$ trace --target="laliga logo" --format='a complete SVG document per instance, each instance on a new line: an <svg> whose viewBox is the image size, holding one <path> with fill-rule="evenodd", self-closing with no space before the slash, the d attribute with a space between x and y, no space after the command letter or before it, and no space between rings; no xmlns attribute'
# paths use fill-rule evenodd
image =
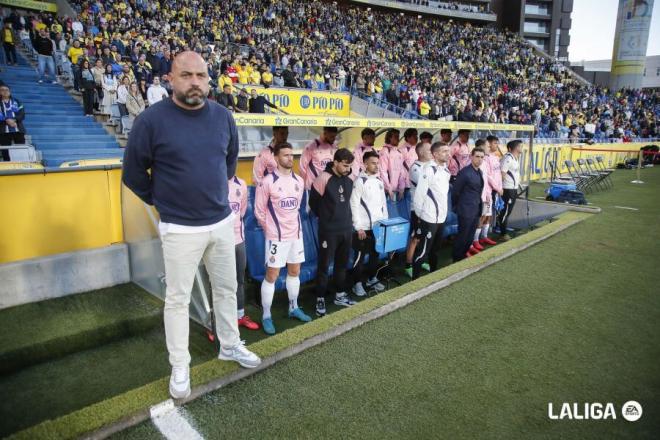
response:
<svg viewBox="0 0 660 440"><path fill-rule="evenodd" d="M293 210L298 208L298 201L297 199L293 197L288 197L290 198L285 198L280 201L280 208L288 210Z"/></svg>
<svg viewBox="0 0 660 440"><path fill-rule="evenodd" d="M565 419L572 420L600 420L609 419L616 420L616 411L613 403L608 403L604 405L596 402L597 403L585 403L581 405L578 403L563 403L560 410L559 414L555 413L552 403L548 403L548 417L553 420L561 420ZM628 401L622 405L621 413L624 419L633 422L639 420L642 415L642 405L635 401Z"/></svg>

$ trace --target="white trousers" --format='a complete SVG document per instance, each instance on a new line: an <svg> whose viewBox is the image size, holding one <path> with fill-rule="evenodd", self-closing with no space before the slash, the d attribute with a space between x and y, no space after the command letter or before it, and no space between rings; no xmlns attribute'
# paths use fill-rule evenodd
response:
<svg viewBox="0 0 660 440"><path fill-rule="evenodd" d="M229 221L210 232L194 233L166 233L162 238L162 244L166 277L166 292L164 312L164 319L167 347L169 354L169 361L172 366L182 366L189 365L191 358L188 348L189 342L189 305L196 272L202 257L211 281L213 307L216 325L216 334L222 346L226 348L233 347L240 343L238 324L236 291L237 287L236 271L234 225Z"/></svg>

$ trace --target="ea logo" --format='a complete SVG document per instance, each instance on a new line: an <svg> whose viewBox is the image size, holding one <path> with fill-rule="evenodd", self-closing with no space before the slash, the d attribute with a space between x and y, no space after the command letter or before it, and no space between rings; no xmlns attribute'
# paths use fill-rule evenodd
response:
<svg viewBox="0 0 660 440"><path fill-rule="evenodd" d="M624 403L622 407L622 415L625 420L633 422L640 419L642 415L642 405L635 401L629 401Z"/></svg>
<svg viewBox="0 0 660 440"><path fill-rule="evenodd" d="M311 101L309 96L302 96L300 99L300 104L302 108L306 109L310 107Z"/></svg>

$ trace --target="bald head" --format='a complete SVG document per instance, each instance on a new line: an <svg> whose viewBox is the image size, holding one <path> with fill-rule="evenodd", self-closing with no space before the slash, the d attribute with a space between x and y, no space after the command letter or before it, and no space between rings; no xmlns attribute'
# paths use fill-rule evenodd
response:
<svg viewBox="0 0 660 440"><path fill-rule="evenodd" d="M191 51L184 51L179 54L174 58L172 66L172 70L173 72L179 69L189 69L193 67L202 68L200 67L206 68L206 63L203 59L198 53Z"/></svg>
<svg viewBox="0 0 660 440"><path fill-rule="evenodd" d="M187 109L197 109L204 106L205 99L209 92L209 78L206 63L200 55L191 51L185 51L176 56L172 65L172 69L170 79L173 91L173 98L175 103L180 106Z"/></svg>

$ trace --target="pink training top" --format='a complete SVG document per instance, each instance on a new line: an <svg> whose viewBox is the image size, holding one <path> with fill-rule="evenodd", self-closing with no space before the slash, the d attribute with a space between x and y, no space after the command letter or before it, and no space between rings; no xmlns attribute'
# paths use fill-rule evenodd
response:
<svg viewBox="0 0 660 440"><path fill-rule="evenodd" d="M353 181L358 177L361 172L365 170L364 165L363 156L366 152L370 151L374 151L374 146L367 146L360 142L355 148L353 152L354 156L354 161L351 168L352 168L350 177Z"/></svg>
<svg viewBox="0 0 660 440"><path fill-rule="evenodd" d="M500 160L498 156L494 154L486 153L483 164L487 165L488 175L488 182L492 191L498 192L502 190L502 178L500 164Z"/></svg>
<svg viewBox="0 0 660 440"><path fill-rule="evenodd" d="M489 173L489 168L488 164L484 161L479 168L482 174L484 182L482 193L482 201L487 202L492 202L492 188L490 184Z"/></svg>
<svg viewBox="0 0 660 440"><path fill-rule="evenodd" d="M418 158L415 147L414 145L411 145L406 142L398 148L403 157L403 168L405 179L405 187L410 189L411 185L409 176L410 170L414 162L418 160Z"/></svg>
<svg viewBox="0 0 660 440"><path fill-rule="evenodd" d="M385 191L398 191L406 187L406 177L403 165L403 156L399 150L398 147L387 144L379 151L380 159L380 163L379 163L381 179L383 180Z"/></svg>
<svg viewBox="0 0 660 440"><path fill-rule="evenodd" d="M254 212L257 219L264 231L266 239L274 241L288 241L302 238L301 222L299 212L304 190L303 181L301 177L292 172L288 174L280 174L278 169L264 177L256 190Z"/></svg>
<svg viewBox="0 0 660 440"><path fill-rule="evenodd" d="M272 143L266 147L255 157L253 167L253 183L257 186L261 181L268 173L272 173L277 167L277 163L274 157L273 151L273 147Z"/></svg>
<svg viewBox="0 0 660 440"><path fill-rule="evenodd" d="M321 142L320 139L315 139L305 146L300 159L300 171L305 183L305 189L310 190L315 179L323 172L328 162L333 162L334 154L337 150L336 144L330 144L325 142Z"/></svg>
<svg viewBox="0 0 660 440"><path fill-rule="evenodd" d="M460 141L456 141L455 143L450 146L451 156L449 160L448 168L452 176L456 176L461 169L470 164L470 151L469 147L467 143L461 143Z"/></svg>
<svg viewBox="0 0 660 440"><path fill-rule="evenodd" d="M244 228L243 219L247 210L248 198L248 193L247 186L244 180L243 180L235 176L229 179L228 186L229 193L228 196L229 204L235 216L234 222L235 242L236 245L241 244L244 240Z"/></svg>

